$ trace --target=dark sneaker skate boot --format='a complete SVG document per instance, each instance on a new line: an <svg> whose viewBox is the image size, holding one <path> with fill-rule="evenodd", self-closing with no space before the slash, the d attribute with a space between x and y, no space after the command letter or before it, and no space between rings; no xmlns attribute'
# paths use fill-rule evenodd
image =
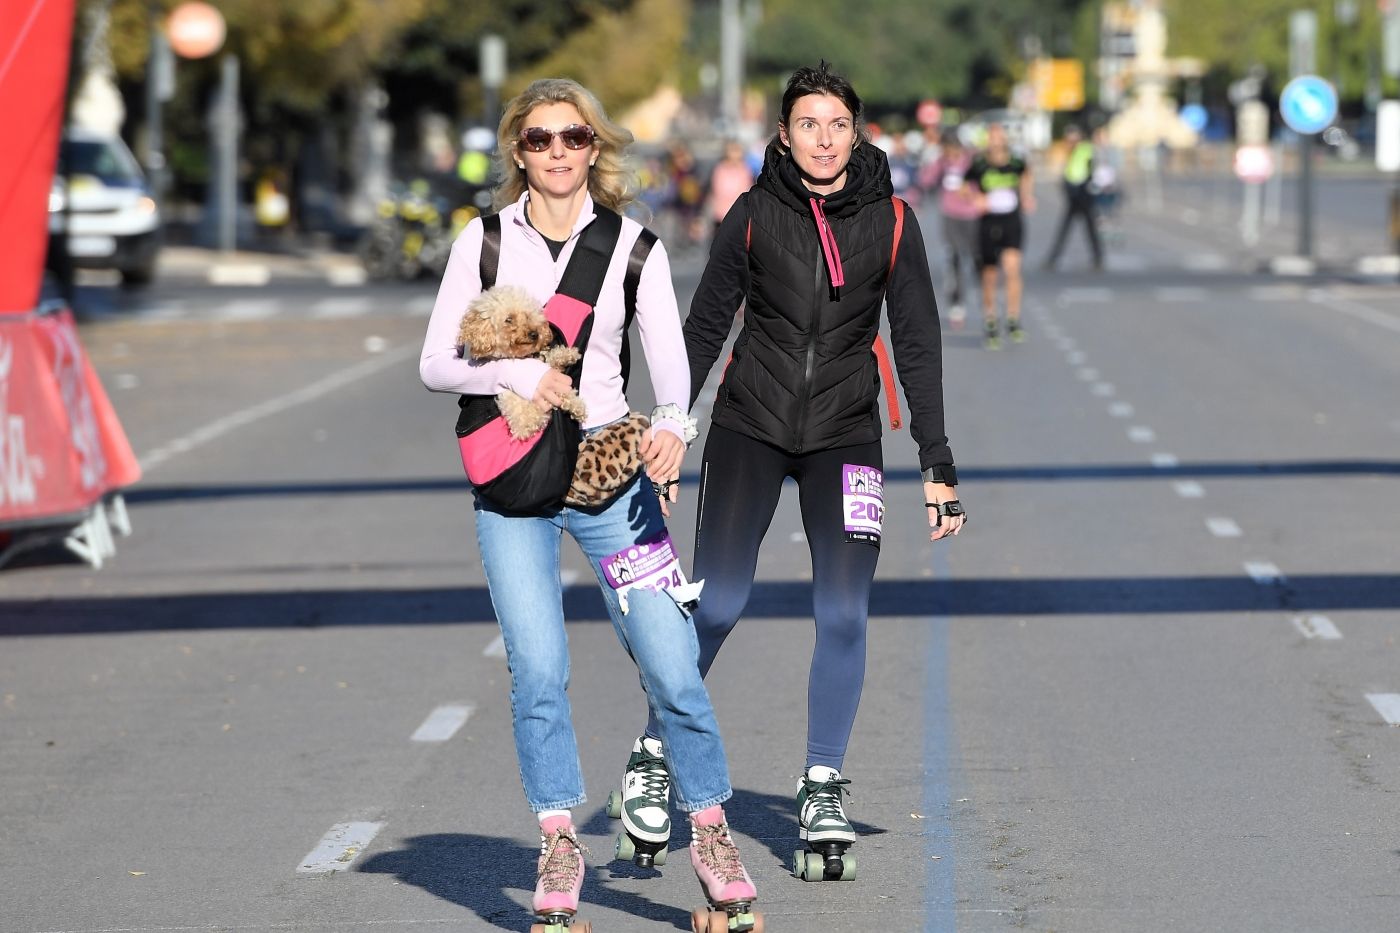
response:
<svg viewBox="0 0 1400 933"><path fill-rule="evenodd" d="M699 931L726 931L733 933L763 930L762 916L751 909L756 896L756 889L741 860L720 807L715 806L691 815L692 840L690 844L691 861L709 906L709 911L697 910L692 913L693 929Z"/></svg>
<svg viewBox="0 0 1400 933"><path fill-rule="evenodd" d="M640 867L664 866L671 827L669 812L669 774L662 753L662 743L658 739L642 736L635 743L625 771L622 790L610 793L607 809L608 816L622 819L624 830L616 839L616 856L621 859L629 859Z"/></svg>
<svg viewBox="0 0 1400 933"><path fill-rule="evenodd" d="M1000 330L999 325L996 321L987 321L984 326L984 337L983 344L985 349L992 350L999 350L1001 347Z"/></svg>
<svg viewBox="0 0 1400 933"><path fill-rule="evenodd" d="M1009 319L1007 326L1008 336L1013 343L1024 343L1026 339L1026 333L1019 320L1020 319Z"/></svg>
<svg viewBox="0 0 1400 933"><path fill-rule="evenodd" d="M856 833L844 812L842 798L850 781L842 777L838 770L825 766L811 766L799 783L797 802L799 813L799 837L807 843L807 851L799 850L794 854L794 875L805 880L852 880L855 875L854 857L845 852L856 840Z"/></svg>

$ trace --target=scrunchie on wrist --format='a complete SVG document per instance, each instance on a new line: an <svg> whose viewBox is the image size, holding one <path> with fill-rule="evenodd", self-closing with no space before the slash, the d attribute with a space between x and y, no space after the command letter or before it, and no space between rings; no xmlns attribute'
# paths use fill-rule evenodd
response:
<svg viewBox="0 0 1400 933"><path fill-rule="evenodd" d="M662 420L677 422L682 428L682 439L688 448L698 435L698 421L684 412L675 404L667 404L655 407L650 415L653 423Z"/></svg>

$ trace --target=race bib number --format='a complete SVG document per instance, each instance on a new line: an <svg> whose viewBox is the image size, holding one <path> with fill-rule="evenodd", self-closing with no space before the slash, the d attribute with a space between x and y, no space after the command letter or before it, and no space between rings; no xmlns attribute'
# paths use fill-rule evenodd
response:
<svg viewBox="0 0 1400 933"><path fill-rule="evenodd" d="M623 613L628 611L628 595L633 589L640 588L656 592L665 592L683 605L697 598L701 584L690 584L686 579L668 532L664 531L647 541L641 542L606 557L600 563L604 577L611 588L616 591Z"/></svg>
<svg viewBox="0 0 1400 933"><path fill-rule="evenodd" d="M880 544L883 516L883 472L876 468L862 465L844 464L842 477L843 497L843 513L845 517L845 530L848 541Z"/></svg>
<svg viewBox="0 0 1400 933"><path fill-rule="evenodd" d="M1015 212L1019 205L1019 199L1017 191L1013 188L996 189L987 193L987 212L998 214L1007 214Z"/></svg>

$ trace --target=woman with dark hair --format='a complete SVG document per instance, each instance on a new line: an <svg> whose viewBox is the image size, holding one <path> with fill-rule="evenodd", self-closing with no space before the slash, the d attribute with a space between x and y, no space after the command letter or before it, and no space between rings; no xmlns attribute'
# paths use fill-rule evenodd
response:
<svg viewBox="0 0 1400 933"><path fill-rule="evenodd" d="M842 806L844 759L863 684L868 604L880 543L885 498L878 401L880 378L874 344L881 326L881 303L886 301L897 368L912 412L911 430L918 447L931 541L958 534L965 522L943 420L940 330L924 244L915 216L893 193L885 155L863 135L861 101L850 84L823 64L796 71L783 94L780 120L758 182L732 207L720 227L683 331L690 364L692 405L720 353L741 303L744 319L716 400L702 465L694 575L706 584L695 618L704 673L743 612L753 583L758 552L787 476L795 478L812 561L816 638L809 676L806 760L797 795L800 834L809 850L796 852L795 872L803 878L850 877L854 865L845 851L856 839ZM652 716L643 739L659 737L659 722Z"/></svg>
<svg viewBox="0 0 1400 933"><path fill-rule="evenodd" d="M593 94L571 80L537 80L506 106L497 134L504 179L496 193L499 216L472 221L455 243L427 330L419 371L428 389L484 397L511 390L547 413L575 389L570 377L537 359L479 360L464 356L458 337L463 313L489 283L520 288L541 305L551 303L577 252L601 279L576 389L586 405L585 436L629 417L621 362L630 292L658 406L640 445L648 483L638 474L605 506L552 508L521 514L474 487L476 536L509 664L514 735L524 793L539 822L542 845L532 909L543 920L533 930L560 933L574 921L585 867L570 810L586 800L567 691L570 669L559 573L561 536L570 534L593 565L616 633L638 666L675 784L677 806L691 818L691 862L714 912L696 911L695 923L735 931L763 928L750 906L756 892L729 833L720 804L731 796L725 753L697 664L697 642L691 618L659 581L680 570L663 519L694 423L680 408L689 398L688 372L676 363L684 346L665 248L635 221L618 215L632 198L624 157L632 135L609 120ZM646 576L627 571L640 552L648 555ZM608 257L599 230L611 231L612 255Z"/></svg>

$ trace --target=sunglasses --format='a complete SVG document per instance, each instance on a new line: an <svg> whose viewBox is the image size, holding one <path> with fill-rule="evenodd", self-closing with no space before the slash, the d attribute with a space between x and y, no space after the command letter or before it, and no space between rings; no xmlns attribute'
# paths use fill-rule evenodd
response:
<svg viewBox="0 0 1400 933"><path fill-rule="evenodd" d="M566 148L573 150L581 150L592 144L596 135L592 127L585 124L572 124L557 131L542 127L531 127L522 130L519 135L521 148L531 152L543 152L551 148L556 135L560 138Z"/></svg>

